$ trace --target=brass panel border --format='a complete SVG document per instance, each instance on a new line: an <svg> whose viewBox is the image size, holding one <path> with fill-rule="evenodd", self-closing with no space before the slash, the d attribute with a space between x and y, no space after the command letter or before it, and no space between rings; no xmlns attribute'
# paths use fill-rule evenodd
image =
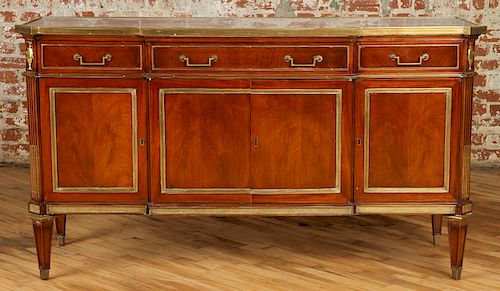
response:
<svg viewBox="0 0 500 291"><path fill-rule="evenodd" d="M342 150L341 146L342 126L342 89L281 89L277 90L269 89L223 89L201 88L174 88L170 89L160 89L159 94L160 114L159 112L160 124L160 192L164 194L182 194L186 193L193 194L222 194L239 193L262 194L329 194L335 193L337 194L341 192L341 154ZM255 95L262 94L282 94L309 95L330 94L335 95L336 100L336 104L335 155L336 157L335 188L309 188L303 189L299 188L293 189L261 189L239 188L168 188L166 174L166 129L165 96L168 94L246 94Z"/></svg>
<svg viewBox="0 0 500 291"><path fill-rule="evenodd" d="M344 71L349 70L350 45L319 45L315 44L314 46L298 45L273 45L275 46L264 45L260 46L256 45L244 45L222 46L205 46L183 45L152 45L151 62L151 67L153 71L158 70L183 70L192 71L193 69L188 67L174 68L164 68L155 66L155 48L186 48L190 49L203 48L211 48L215 49L224 48L246 48L250 49L267 48L289 48L293 49L298 48L305 48L309 49L320 48L346 48L346 66L342 68L315 68L314 71ZM290 67L282 68L274 68L270 67L262 68L229 68L210 68L211 71L216 71L220 70L227 71L239 71L243 70L250 71L254 70L257 71L267 70L280 71L288 71L294 69Z"/></svg>
<svg viewBox="0 0 500 291"><path fill-rule="evenodd" d="M451 116L452 94L452 88L370 88L365 90L365 107L364 130L364 167L363 171L364 179L364 187L363 191L366 193L445 193L449 192L450 169L450 160ZM369 144L370 114L370 94L374 93L444 93L446 106L445 109L445 131L443 177L443 187L370 187L368 182L369 178Z"/></svg>
<svg viewBox="0 0 500 291"><path fill-rule="evenodd" d="M86 192L99 193L111 193L115 192L128 193L134 193L138 191L138 158L137 137L138 133L137 120L137 96L136 89L132 88L83 88L61 87L48 88L49 90L51 144L52 179L53 192L76 193ZM59 187L58 178L57 138L56 113L56 93L97 93L121 94L125 93L130 94L131 98L132 140L132 170L133 174L132 179L132 187Z"/></svg>
<svg viewBox="0 0 500 291"><path fill-rule="evenodd" d="M467 213L472 212L473 206L473 204L471 203L466 203L468 204L463 204L461 210L462 213Z"/></svg>
<svg viewBox="0 0 500 291"><path fill-rule="evenodd" d="M139 55L140 67L99 67L99 70L121 71L130 70L143 70L143 49L141 44L135 45L116 45L108 44L110 45L100 44L72 44L68 43L60 44L49 44L45 43L41 45L41 65L42 69L76 69L91 70L95 70L95 67L91 66L69 66L51 67L53 66L46 67L44 61L45 47L53 46L54 47L66 47L64 46L73 47L139 47ZM71 60L73 60L73 56L71 56Z"/></svg>
<svg viewBox="0 0 500 291"><path fill-rule="evenodd" d="M440 70L455 69L459 69L460 61L460 44L400 44L396 44L392 45L383 43L375 45L371 45L359 44L358 47L358 70L370 71L377 70L379 71L384 70L416 70L414 71L423 70ZM441 66L435 67L436 66L430 67L432 66L424 67L403 67L405 68L399 67L383 67L365 68L361 66L361 50L364 48L368 48L371 47L377 48L390 47L404 47L408 49L415 47L456 47L457 58L456 59L456 66L452 67L445 67Z"/></svg>
<svg viewBox="0 0 500 291"><path fill-rule="evenodd" d="M410 205L394 204L368 204L364 205L356 205L356 214L362 215L367 214L454 214L456 209L456 205L441 205L419 204Z"/></svg>
<svg viewBox="0 0 500 291"><path fill-rule="evenodd" d="M254 29L250 28L234 29L187 28L176 27L168 28L117 27L105 28L85 26L73 27L36 27L32 26L28 24L16 25L15 29L18 33L33 35L51 34L58 35L120 35L143 36L174 36L178 37L185 36L278 36L285 37L289 36L293 37L298 36L387 36L392 35L396 36L407 35L478 35L486 32L486 26L432 26L420 27L402 26L380 27L346 27L306 29L280 28L268 28Z"/></svg>
<svg viewBox="0 0 500 291"><path fill-rule="evenodd" d="M143 214L147 214L147 205L102 205L82 204L46 204L46 210L47 214Z"/></svg>
<svg viewBox="0 0 500 291"><path fill-rule="evenodd" d="M40 214L41 212L41 210L40 205L31 203L28 204L28 209L30 213Z"/></svg>
<svg viewBox="0 0 500 291"><path fill-rule="evenodd" d="M211 216L250 216L254 215L259 216L345 216L354 215L353 206L293 206L279 207L267 206L229 207L225 208L221 207L180 207L158 206L152 206L149 210L149 215L196 216L200 215Z"/></svg>

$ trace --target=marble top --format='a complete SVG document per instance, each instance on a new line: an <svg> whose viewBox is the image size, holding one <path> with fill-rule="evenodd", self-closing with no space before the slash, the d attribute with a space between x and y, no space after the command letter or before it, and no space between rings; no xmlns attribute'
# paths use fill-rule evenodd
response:
<svg viewBox="0 0 500 291"><path fill-rule="evenodd" d="M300 36L358 36L381 35L448 35L452 34L477 35L485 32L487 28L461 19L453 18L425 17L360 17L352 18L333 17L311 18L209 18L202 17L184 18L155 17L151 18L132 18L114 17L98 18L90 17L86 18L76 17L46 17L21 25L16 25L16 31L27 35L47 34L117 35L162 36Z"/></svg>

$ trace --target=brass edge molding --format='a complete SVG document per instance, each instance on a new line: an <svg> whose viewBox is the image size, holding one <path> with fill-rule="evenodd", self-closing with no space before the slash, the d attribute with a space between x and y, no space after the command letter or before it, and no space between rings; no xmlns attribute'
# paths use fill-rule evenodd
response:
<svg viewBox="0 0 500 291"><path fill-rule="evenodd" d="M28 218L29 218L34 221L48 221L54 219L54 217L49 215L42 215L30 213L28 213Z"/></svg>
<svg viewBox="0 0 500 291"><path fill-rule="evenodd" d="M462 198L466 198L470 196L470 175L471 153L471 145L467 145L463 147L462 168L462 179L461 196Z"/></svg>
<svg viewBox="0 0 500 291"><path fill-rule="evenodd" d="M418 205L398 205L376 204L370 205L356 205L356 213L361 215L366 214L454 214L456 209L456 205L430 205L426 204Z"/></svg>
<svg viewBox="0 0 500 291"><path fill-rule="evenodd" d="M268 206L264 207L260 206L229 208L215 207L211 208L181 207L172 207L152 206L150 209L150 215L196 215L219 216L243 215L278 216L344 216L353 215L353 206L299 206L276 207Z"/></svg>
<svg viewBox="0 0 500 291"><path fill-rule="evenodd" d="M254 29L250 28L236 29L191 28L156 28L124 27L106 28L78 26L80 27L36 27L24 25L16 25L16 32L32 35L48 34L61 35L67 34L78 35L119 35L142 36L174 36L178 37L187 36L274 36L278 37L297 36L373 36L430 35L478 35L486 32L486 26L438 26L416 27L355 27L333 28L294 29L290 28L268 28Z"/></svg>
<svg viewBox="0 0 500 291"><path fill-rule="evenodd" d="M463 205L462 204L461 211L463 213L467 213L472 212L473 206L473 204L472 203L468 203Z"/></svg>
<svg viewBox="0 0 500 291"><path fill-rule="evenodd" d="M130 70L143 70L143 48L142 44L134 45L130 44L130 45L125 44L119 45L112 45L84 44L73 44L69 43L59 44L43 43L45 44L41 44L41 65L42 69L70 69L91 70L95 70L95 67L89 66L88 67L82 66L73 66L51 67L52 66L46 67L44 61L45 47L66 47L64 46L73 47L139 47L139 60L140 62L139 67L99 67L99 70L119 71ZM73 57L70 58L73 60Z"/></svg>
<svg viewBox="0 0 500 291"><path fill-rule="evenodd" d="M451 125L452 88L435 88L371 88L365 89L365 106L364 129L364 144L363 165L364 187L363 191L366 193L449 193L450 175L450 149ZM370 187L368 182L369 178L369 139L370 117L370 93L445 93L445 136L443 164L443 187Z"/></svg>
<svg viewBox="0 0 500 291"><path fill-rule="evenodd" d="M46 212L49 214L147 214L147 205L108 205L74 204L47 204L46 207Z"/></svg>
<svg viewBox="0 0 500 291"><path fill-rule="evenodd" d="M52 190L56 193L60 192L69 193L79 193L83 192L87 193L91 192L100 193L113 193L117 192L126 193L134 193L138 191L138 142L137 138L138 134L137 121L137 96L136 89L132 88L84 88L62 87L49 88L50 123L51 139L51 152L52 174ZM58 183L58 167L57 144L56 107L56 93L95 93L97 92L106 93L128 93L131 97L132 109L131 113L132 125L132 187L60 187Z"/></svg>
<svg viewBox="0 0 500 291"><path fill-rule="evenodd" d="M433 78L463 78L468 76L472 76L472 74L459 72L455 73L440 73L427 72L423 73L367 73L360 73L355 76L355 78L362 79L381 79L381 78L385 79L389 78L394 79L394 78L398 79L417 78L426 78L424 79Z"/></svg>
<svg viewBox="0 0 500 291"><path fill-rule="evenodd" d="M459 69L460 63L460 44L396 44L392 45L390 44L383 43L375 45L358 44L358 69L366 71L393 71L408 70L412 71L427 70L440 70ZM456 52L457 56L456 61L456 66L452 67L445 67L441 66L435 67L436 66L420 67L385 67L365 68L361 66L361 50L367 47L373 47L377 48L388 47L404 47L410 49L413 47L456 47Z"/></svg>
<svg viewBox="0 0 500 291"><path fill-rule="evenodd" d="M341 168L342 150L341 146L342 126L342 89L281 89L277 90L267 89L223 89L201 88L175 88L171 89L159 89L159 102L160 106L159 110L160 126L160 191L164 194L180 194L189 192L190 194L225 193L277 194L295 194L299 193L308 194L333 193L341 193ZM272 94L270 95L281 94L310 95L327 94L335 95L336 113L336 131L335 154L336 158L335 187L331 188L305 189L257 189L241 188L237 189L227 188L202 188L182 189L176 188L172 189L167 187L166 162L166 129L165 96L168 94Z"/></svg>
<svg viewBox="0 0 500 291"><path fill-rule="evenodd" d="M29 145L30 163L30 174L31 186L30 184L31 192L31 196L32 198L37 197L39 197L40 191L40 170L39 168L40 164L39 155L38 150L39 152L39 147L36 145Z"/></svg>
<svg viewBox="0 0 500 291"><path fill-rule="evenodd" d="M214 45L204 46L184 45L180 45L151 45L151 67L152 71L165 70L176 70L193 71L192 68L178 67L180 68L168 68L156 67L155 58L155 49L158 48L190 48L194 49L201 48L211 48L215 49L224 48L246 48L250 49L265 48L308 48L312 49L317 48L346 48L346 66L342 68L315 68L314 71L345 71L349 70L350 45L328 45L314 44L314 46L306 45L230 45ZM291 67L279 68L229 68L210 68L209 71L239 71L243 70L248 71L260 71L264 70L283 71L290 71Z"/></svg>
<svg viewBox="0 0 500 291"><path fill-rule="evenodd" d="M40 214L41 212L40 205L36 204L34 204L30 203L29 205L28 203L28 209L30 213Z"/></svg>
<svg viewBox="0 0 500 291"><path fill-rule="evenodd" d="M469 71L473 69L472 68L474 63L474 49L472 44L469 44L469 48L467 50L467 55L468 69Z"/></svg>
<svg viewBox="0 0 500 291"><path fill-rule="evenodd" d="M452 215L446 217L450 220L455 220L459 221L469 218L472 214L472 212L470 212L460 215Z"/></svg>

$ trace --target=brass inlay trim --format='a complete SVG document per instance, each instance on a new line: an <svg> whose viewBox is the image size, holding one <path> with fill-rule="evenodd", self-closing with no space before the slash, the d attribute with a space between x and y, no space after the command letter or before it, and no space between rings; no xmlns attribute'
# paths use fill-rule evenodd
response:
<svg viewBox="0 0 500 291"><path fill-rule="evenodd" d="M365 90L365 107L364 130L364 167L363 171L364 179L364 192L367 193L449 193L450 163L451 114L452 98L452 88L371 88ZM444 93L446 98L445 115L445 140L444 144L443 187L369 187L369 148L370 111L370 94L374 93Z"/></svg>
<svg viewBox="0 0 500 291"><path fill-rule="evenodd" d="M137 96L136 89L130 88L78 88L62 87L60 88L50 88L49 91L50 98L49 102L50 106L50 119L51 141L51 152L53 192L78 193L82 192L109 193L117 192L128 193L134 193L138 191L138 158L137 137L138 133L137 122ZM60 187L58 180L58 162L57 149L56 94L59 93L97 93L95 92L112 94L121 93L125 93L130 94L132 106L131 116L132 122L132 169L133 173L132 180L132 187Z"/></svg>
<svg viewBox="0 0 500 291"><path fill-rule="evenodd" d="M469 218L472 214L472 212L470 212L460 215L454 215L448 216L446 217L450 220L456 220L461 221L461 220Z"/></svg>
<svg viewBox="0 0 500 291"><path fill-rule="evenodd" d="M39 163L38 151L39 149L37 145L31 145L29 146L30 154L30 168L31 190L31 197L34 198L38 199L40 192L40 180L39 168L40 164Z"/></svg>
<svg viewBox="0 0 500 291"><path fill-rule="evenodd" d="M42 69L91 69L93 68L82 67L82 61L79 57L80 65L76 66L58 66L60 67L52 66L45 66L44 59L45 47L54 46L62 47L66 46L71 47L139 47L139 63L140 61L139 67L103 67L98 70L112 70L116 71L131 70L143 70L143 58L142 45L116 45L108 44L110 45L86 44L74 44L67 43L63 44L41 44L41 55L42 53L41 61L41 65ZM90 66L94 65L98 65L102 66L105 64L97 63L95 64L89 64ZM77 55L81 57L79 54L76 54L71 57L77 61L79 60L74 58ZM108 58L110 59L106 58L107 62L111 60L111 56ZM103 63L106 56L106 54L103 58ZM87 63L83 63L84 66Z"/></svg>
<svg viewBox="0 0 500 291"><path fill-rule="evenodd" d="M267 48L288 48L292 49L301 48L305 48L309 49L314 48L346 48L346 54L345 56L346 60L346 66L339 68L335 67L331 68L315 68L315 71L345 71L349 69L350 45L319 45L314 43L314 47L297 44L299 45L275 45L271 46L265 45L250 45L216 46L204 46L182 45L153 45L152 48L151 60L152 64L152 70L189 70L189 68L171 68L157 67L155 61L155 48L184 48L188 49L207 48L213 48L214 50L222 48L226 49L237 48L246 48L250 49ZM259 71L272 69L274 71L287 71L291 69L289 68L270 67L266 68L237 68L225 67L223 68L210 68L211 71L219 70L228 71L239 71L243 70L248 71Z"/></svg>
<svg viewBox="0 0 500 291"><path fill-rule="evenodd" d="M471 147L472 146L468 145L463 147L462 171L462 186L461 197L464 198L468 198L470 195L470 174L471 152Z"/></svg>
<svg viewBox="0 0 500 291"><path fill-rule="evenodd" d="M456 205L428 205L424 204L418 205L401 205L376 204L372 205L356 205L356 214L455 214Z"/></svg>
<svg viewBox="0 0 500 291"><path fill-rule="evenodd" d="M46 221L54 219L54 217L49 215L43 215L31 213L28 213L28 218L29 218L34 221Z"/></svg>
<svg viewBox="0 0 500 291"><path fill-rule="evenodd" d="M258 29L252 28L230 29L198 28L183 28L179 27L167 28L118 27L110 28L90 27L92 26L66 27L36 27L28 25L15 25L16 31L20 33L33 35L42 34L81 35L127 35L150 36L259 36L355 36L383 36L392 35L396 36L403 35L478 35L487 31L485 26L442 26L408 27L403 26L397 27L343 27L300 29L286 28L262 28Z"/></svg>
<svg viewBox="0 0 500 291"><path fill-rule="evenodd" d="M361 49L371 47L377 48L388 47L404 47L408 49L415 47L456 47L456 52L457 56L456 61L456 65L452 67L437 66L417 67L407 68L405 69L418 71L419 70L441 70L458 69L460 62L460 44L392 44L383 43L376 45L366 45L362 44L358 45L358 66L359 70L363 70L367 71L372 70L402 70L398 67L380 67L366 68L361 65ZM419 63L413 63L409 65L421 65L425 61L421 58L426 57L421 54ZM432 56L427 53L427 60ZM392 61L391 55L389 57ZM396 55L393 56L396 57Z"/></svg>
<svg viewBox="0 0 500 291"><path fill-rule="evenodd" d="M188 192L191 194L243 193L258 194L304 194L337 193L341 192L341 157L342 115L342 89L280 89L276 90L270 89L222 89L200 88L175 88L173 89L159 89L160 144L160 189L162 194L179 194ZM261 189L239 188L195 188L189 189L167 188L166 161L166 129L165 96L168 94L248 94L252 95L261 94L284 94L307 95L332 94L336 96L336 139L335 143L336 167L335 188L293 189Z"/></svg>
<svg viewBox="0 0 500 291"><path fill-rule="evenodd" d="M104 214L106 213L111 214L147 214L147 205L108 205L72 204L47 204L46 207L46 212L49 214Z"/></svg>
<svg viewBox="0 0 500 291"><path fill-rule="evenodd" d="M466 204L462 205L462 209L461 210L463 214L471 212L473 208L473 204L471 203Z"/></svg>
<svg viewBox="0 0 500 291"><path fill-rule="evenodd" d="M217 216L246 215L273 216L334 216L353 215L353 206L299 206L301 207L293 206L281 207L265 206L267 207L259 206L227 208L217 207L210 208L170 207L154 206L150 208L150 215L204 215Z"/></svg>
<svg viewBox="0 0 500 291"><path fill-rule="evenodd" d="M28 209L30 213L40 214L41 210L40 212L40 207L39 205L30 203L29 205L28 203Z"/></svg>
<svg viewBox="0 0 500 291"><path fill-rule="evenodd" d="M34 50L32 46L32 41L27 41L28 46L26 50L26 57L27 65L27 70L32 70L32 65L34 58Z"/></svg>

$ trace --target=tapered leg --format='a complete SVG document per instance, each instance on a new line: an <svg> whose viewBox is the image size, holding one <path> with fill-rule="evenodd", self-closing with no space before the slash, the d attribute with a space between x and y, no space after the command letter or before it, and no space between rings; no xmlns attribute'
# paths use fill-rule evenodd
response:
<svg viewBox="0 0 500 291"><path fill-rule="evenodd" d="M435 246L439 245L440 241L442 226L442 215L432 215L432 223L433 239L433 243Z"/></svg>
<svg viewBox="0 0 500 291"><path fill-rule="evenodd" d="M52 232L53 228L53 218L49 216L40 216L36 218L33 218L33 226L36 244L40 274L40 278L43 280L47 280L49 277L50 262L51 252Z"/></svg>
<svg viewBox="0 0 500 291"><path fill-rule="evenodd" d="M450 257L452 273L452 279L459 280L461 276L462 267L464 252L465 243L468 223L467 216L463 215L458 215L449 217L448 222L448 233L449 239Z"/></svg>
<svg viewBox="0 0 500 291"><path fill-rule="evenodd" d="M56 227L58 243L59 246L63 246L65 245L66 225L66 215L62 214L60 215L56 215L55 219L56 221Z"/></svg>

